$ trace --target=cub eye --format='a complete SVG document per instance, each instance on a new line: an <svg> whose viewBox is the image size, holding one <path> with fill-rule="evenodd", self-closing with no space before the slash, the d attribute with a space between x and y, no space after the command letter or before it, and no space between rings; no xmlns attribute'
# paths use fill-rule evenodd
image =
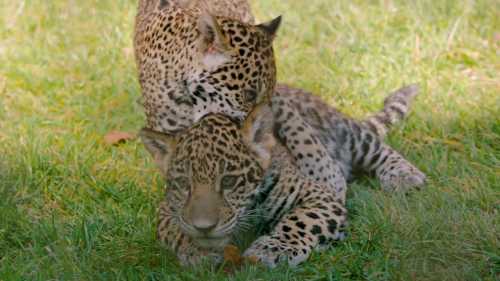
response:
<svg viewBox="0 0 500 281"><path fill-rule="evenodd" d="M237 176L229 175L225 176L224 176L221 181L221 188L224 189L229 189L235 186L238 178Z"/></svg>
<svg viewBox="0 0 500 281"><path fill-rule="evenodd" d="M249 90L244 90L245 100L248 102L254 102L256 100L257 96L257 91L253 89L247 89Z"/></svg>

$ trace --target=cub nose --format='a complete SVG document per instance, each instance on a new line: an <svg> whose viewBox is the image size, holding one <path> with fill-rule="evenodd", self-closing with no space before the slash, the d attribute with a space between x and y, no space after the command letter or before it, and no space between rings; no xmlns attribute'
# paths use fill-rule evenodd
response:
<svg viewBox="0 0 500 281"><path fill-rule="evenodd" d="M217 224L217 220L213 219L194 219L192 223L192 226L198 231L206 234L213 230L215 228Z"/></svg>

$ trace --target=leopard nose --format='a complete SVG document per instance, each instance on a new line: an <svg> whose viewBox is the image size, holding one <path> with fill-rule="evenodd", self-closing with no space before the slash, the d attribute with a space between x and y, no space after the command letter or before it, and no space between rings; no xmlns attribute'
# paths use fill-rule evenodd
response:
<svg viewBox="0 0 500 281"><path fill-rule="evenodd" d="M204 233L208 233L213 230L216 226L218 222L217 220L213 219L194 219L192 223L192 226L198 231Z"/></svg>

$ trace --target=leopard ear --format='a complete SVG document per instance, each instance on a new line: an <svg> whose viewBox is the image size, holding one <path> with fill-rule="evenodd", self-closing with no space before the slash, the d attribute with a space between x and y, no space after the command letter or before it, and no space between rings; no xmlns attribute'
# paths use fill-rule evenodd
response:
<svg viewBox="0 0 500 281"><path fill-rule="evenodd" d="M214 68L226 62L230 59L230 52L231 48L228 39L222 30L215 16L209 13L209 9L202 6L200 15L198 21L198 26L200 33L200 48L202 55L204 64L210 68Z"/></svg>
<svg viewBox="0 0 500 281"><path fill-rule="evenodd" d="M256 26L258 27L258 28L262 30L272 38L274 39L279 28L281 24L282 17L281 15L268 22L262 23Z"/></svg>
<svg viewBox="0 0 500 281"><path fill-rule="evenodd" d="M244 142L257 157L263 169L267 169L271 163L271 153L273 148L277 143L273 133L273 116L270 108L267 103L261 103L254 108L254 109L245 120L240 130L243 136Z"/></svg>
<svg viewBox="0 0 500 281"><path fill-rule="evenodd" d="M163 133L151 130L151 129L144 128L138 133L147 151L151 154L153 158L155 163L160 170L163 175L167 175L166 174L168 170L168 165L177 144L177 139L173 136Z"/></svg>

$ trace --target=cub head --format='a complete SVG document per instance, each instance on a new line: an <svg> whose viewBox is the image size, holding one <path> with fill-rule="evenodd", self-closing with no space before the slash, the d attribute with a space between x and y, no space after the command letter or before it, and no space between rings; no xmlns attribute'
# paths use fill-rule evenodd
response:
<svg viewBox="0 0 500 281"><path fill-rule="evenodd" d="M271 149L276 143L269 128L270 119L262 116L254 118L253 114L249 116L241 126L229 118L219 114L211 114L204 117L189 129L177 136L170 136L166 134L144 129L140 133L143 143L154 159L158 167L168 182L166 197L171 213L183 232L188 235L200 246L206 248L222 248L228 243L233 235L244 225L245 219L248 214L248 207L258 193L258 187L262 179L264 170L269 166Z"/></svg>

